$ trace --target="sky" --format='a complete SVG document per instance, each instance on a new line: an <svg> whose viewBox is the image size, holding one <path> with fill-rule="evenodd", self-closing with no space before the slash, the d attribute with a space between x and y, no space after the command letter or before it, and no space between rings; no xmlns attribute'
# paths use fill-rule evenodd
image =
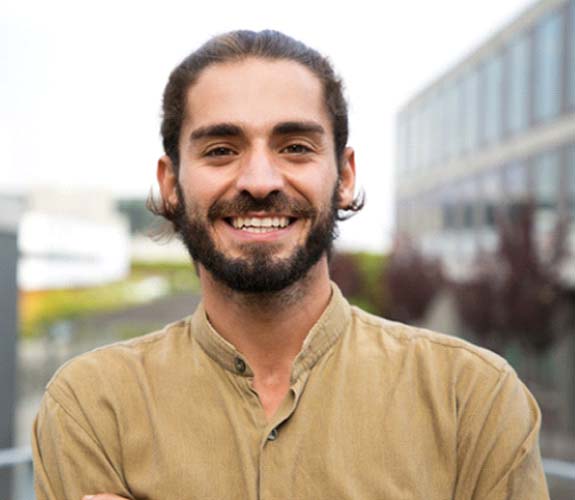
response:
<svg viewBox="0 0 575 500"><path fill-rule="evenodd" d="M294 0L287 2L249 0L187 1L165 0L161 2L125 1L3 0L0 16L0 193L24 193L31 188L46 187L66 190L91 188L108 190L119 196L145 196L155 183L156 160L162 153L159 131L161 93L171 70L188 54L213 35L234 29L277 29L299 39L328 56L343 79L350 108L350 142L356 151L358 186L364 189L368 200L363 212L340 226L340 246L347 249L381 251L390 243L393 229L393 169L395 149L394 128L395 114L407 100L467 55L493 33L534 2L530 0L452 0L385 2L357 0L353 2Z"/></svg>

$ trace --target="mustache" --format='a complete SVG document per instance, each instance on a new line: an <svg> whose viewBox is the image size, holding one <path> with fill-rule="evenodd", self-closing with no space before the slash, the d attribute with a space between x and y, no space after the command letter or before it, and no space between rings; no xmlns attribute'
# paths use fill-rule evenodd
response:
<svg viewBox="0 0 575 500"><path fill-rule="evenodd" d="M231 200L218 200L208 209L208 219L213 220L233 216L239 216L246 215L251 212L262 212L279 213L297 218L313 218L317 216L317 210L310 204L306 201L290 198L283 192L277 191L271 193L264 198L256 198L246 192L241 192Z"/></svg>

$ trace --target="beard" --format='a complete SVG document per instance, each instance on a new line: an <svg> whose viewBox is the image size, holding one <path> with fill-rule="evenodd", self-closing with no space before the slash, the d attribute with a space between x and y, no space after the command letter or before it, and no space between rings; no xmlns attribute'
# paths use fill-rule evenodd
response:
<svg viewBox="0 0 575 500"><path fill-rule="evenodd" d="M255 198L243 191L231 200L221 200L214 203L208 210L207 218L202 215L197 207L187 207L183 193L178 183L177 187L179 202L173 215L175 229L194 262L202 265L218 281L234 291L245 293L260 294L278 292L287 288L306 276L308 272L320 259L324 254L330 255L333 243L337 235L337 214L339 203L337 184L334 189L329 205L319 211L307 202L291 199L281 192L274 192L261 199ZM270 213L283 213L300 219L310 219L312 224L304 243L296 247L290 256L281 259L274 257L274 243L242 245L245 257L232 258L217 249L209 230L209 224L219 219L232 216L242 216L250 213L264 211Z"/></svg>

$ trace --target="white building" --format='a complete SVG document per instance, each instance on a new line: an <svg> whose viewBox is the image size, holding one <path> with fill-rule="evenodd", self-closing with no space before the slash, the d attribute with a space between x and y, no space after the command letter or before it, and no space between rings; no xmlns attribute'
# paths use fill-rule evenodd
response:
<svg viewBox="0 0 575 500"><path fill-rule="evenodd" d="M534 205L536 238L543 247L548 242L558 220L569 220L568 243L571 255L562 274L575 285L575 71L575 0L545 0L536 3L507 25L494 34L468 56L413 97L401 110L397 118L396 219L397 230L418 242L425 253L441 258L451 276L456 277L466 273L478 250L493 251L497 242L497 224L505 217L511 217L517 205L528 201Z"/></svg>
<svg viewBox="0 0 575 500"><path fill-rule="evenodd" d="M35 290L53 288L63 288L98 285L121 279L128 274L130 263L130 242L128 222L124 217L118 214L115 208L115 201L111 194L98 191L72 191L36 190L27 195L26 208L21 218L19 232L19 240L20 260L18 272L18 282L21 290Z"/></svg>

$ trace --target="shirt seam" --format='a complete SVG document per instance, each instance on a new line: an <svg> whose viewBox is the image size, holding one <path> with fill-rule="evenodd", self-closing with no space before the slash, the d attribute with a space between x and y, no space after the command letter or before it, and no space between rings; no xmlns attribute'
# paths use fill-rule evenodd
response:
<svg viewBox="0 0 575 500"><path fill-rule="evenodd" d="M135 348L143 344L143 346L161 341L169 334L169 328L180 322L176 322L165 326L163 329L140 336L132 339L115 342L110 344L95 348L89 351L85 352L70 359L60 366L53 375L46 385L47 390L54 384L60 374L71 364L83 358L100 352L113 351L120 349L124 347L129 348Z"/></svg>
<svg viewBox="0 0 575 500"><path fill-rule="evenodd" d="M501 358L501 365L499 366L480 353L476 352L475 350L464 344L453 344L449 342L445 342L440 339L429 336L434 332L418 327L410 327L406 324L405 327L414 329L422 334L410 338L394 334L384 323L385 319L383 317L381 322L371 320L358 312L354 306L353 313L356 318L363 323L370 326L374 326L380 328L382 332L405 344L420 340L428 341L433 344L448 348L462 350L472 355L477 358L500 374L504 374L512 371L508 362L503 358ZM464 340L454 336L454 339L464 342ZM423 334L427 332L430 334ZM399 324L403 326L400 322Z"/></svg>
<svg viewBox="0 0 575 500"><path fill-rule="evenodd" d="M45 394L50 397L57 406L76 424L93 443L105 453L104 449L98 441L98 440L93 437L88 430L83 427L73 414L64 404L60 402L56 396L48 389Z"/></svg>
<svg viewBox="0 0 575 500"><path fill-rule="evenodd" d="M63 405L58 399L51 391L47 390L46 395L50 397L55 404L70 418L72 422L74 422L88 438L103 454L110 465L115 471L119 478L125 486L128 491L129 489L126 483L123 472L116 469L113 463L109 458L104 447L102 445L88 430L84 428L70 410Z"/></svg>

